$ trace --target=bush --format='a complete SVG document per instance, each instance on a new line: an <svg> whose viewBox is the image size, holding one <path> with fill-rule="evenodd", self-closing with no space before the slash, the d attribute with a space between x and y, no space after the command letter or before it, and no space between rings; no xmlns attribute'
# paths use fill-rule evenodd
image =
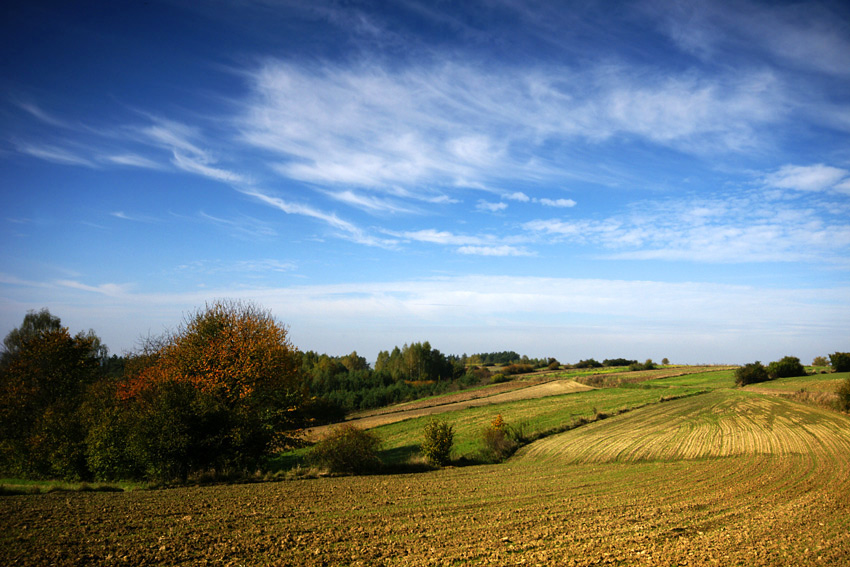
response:
<svg viewBox="0 0 850 567"><path fill-rule="evenodd" d="M547 369L550 370L557 370L561 367L560 363L556 360L554 360L547 365Z"/></svg>
<svg viewBox="0 0 850 567"><path fill-rule="evenodd" d="M846 372L850 371L850 353L842 352L837 352L829 355L830 361L832 367L835 372Z"/></svg>
<svg viewBox="0 0 850 567"><path fill-rule="evenodd" d="M337 473L362 474L378 470L382 464L378 455L381 445L381 440L374 434L350 424L344 424L332 429L328 436L313 446L308 455L308 461L314 466L326 469L331 472Z"/></svg>
<svg viewBox="0 0 850 567"><path fill-rule="evenodd" d="M735 372L735 380L737 385L742 386L754 383L768 381L770 378L766 369L759 361L757 361L738 368Z"/></svg>
<svg viewBox="0 0 850 567"><path fill-rule="evenodd" d="M836 392L838 397L836 404L838 410L846 412L850 410L850 377L848 377L840 384Z"/></svg>
<svg viewBox="0 0 850 567"><path fill-rule="evenodd" d="M511 379L507 377L507 376L501 373L497 373L491 377L490 382L492 384L497 384L507 382Z"/></svg>
<svg viewBox="0 0 850 567"><path fill-rule="evenodd" d="M501 415L498 415L491 424L490 426L483 430L482 435L483 448L482 451L482 457L484 461L494 463L501 462L512 454L520 444L510 434L510 428L503 420Z"/></svg>
<svg viewBox="0 0 850 567"><path fill-rule="evenodd" d="M431 419L426 424L423 431L423 441L421 445L421 452L429 463L436 466L442 466L450 462L450 456L453 444L454 436L453 426L449 425L447 422Z"/></svg>
<svg viewBox="0 0 850 567"><path fill-rule="evenodd" d="M512 364L502 368L502 373L506 375L522 374L534 372L534 367L529 364Z"/></svg>
<svg viewBox="0 0 850 567"><path fill-rule="evenodd" d="M637 361L623 358L617 358L615 359L605 359L603 362L603 366L608 367L613 367L628 366L632 364L637 364Z"/></svg>
<svg viewBox="0 0 850 567"><path fill-rule="evenodd" d="M805 369L800 362L798 357L785 356L781 360L772 362L768 365L767 370L768 376L772 379L790 377L805 376L806 374Z"/></svg>
<svg viewBox="0 0 850 567"><path fill-rule="evenodd" d="M819 367L824 367L829 365L829 362L827 358L823 356L818 356L813 359L812 366Z"/></svg>
<svg viewBox="0 0 850 567"><path fill-rule="evenodd" d="M651 359L647 359L643 364L635 362L629 365L629 370L633 371L652 370L656 368L655 364Z"/></svg>
<svg viewBox="0 0 850 567"><path fill-rule="evenodd" d="M598 368L604 366L594 359L590 358L592 359L582 360L572 366L577 369L588 368Z"/></svg>

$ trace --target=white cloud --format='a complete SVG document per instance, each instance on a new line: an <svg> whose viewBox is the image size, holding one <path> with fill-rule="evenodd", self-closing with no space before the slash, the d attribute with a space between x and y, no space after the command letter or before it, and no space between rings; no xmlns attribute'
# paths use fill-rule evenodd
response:
<svg viewBox="0 0 850 567"><path fill-rule="evenodd" d="M135 154L122 154L118 155L114 155L104 156L106 161L120 165L159 170L164 168L160 164L148 158Z"/></svg>
<svg viewBox="0 0 850 567"><path fill-rule="evenodd" d="M628 213L598 220L580 219L575 220L539 219L523 223L521 227L539 242L554 244L569 242L598 247L597 256L614 259L655 260L719 263L822 261L843 265L850 247L850 225L830 215L830 204L803 209L782 201L772 201L757 193L711 198L680 199L636 204Z"/></svg>
<svg viewBox="0 0 850 567"><path fill-rule="evenodd" d="M810 2L795 4L760 3L741 0L733 2L648 2L644 4L650 16L662 22L666 32L682 49L708 59L761 55L801 69L845 77L850 73L850 66L845 55L850 51L850 45L841 14L834 13L827 4Z"/></svg>
<svg viewBox="0 0 850 567"><path fill-rule="evenodd" d="M19 144L17 147L18 151L43 160L59 164L92 167L96 167L95 163L89 159L67 149L51 145Z"/></svg>
<svg viewBox="0 0 850 567"><path fill-rule="evenodd" d="M366 195L349 190L343 191L326 191L323 193L336 200L367 211L374 212L405 213L409 213L414 212L414 209L400 204L396 201L380 198L370 195Z"/></svg>
<svg viewBox="0 0 850 567"><path fill-rule="evenodd" d="M541 204L552 207L565 208L574 207L577 203L571 199L554 199L542 198L538 200Z"/></svg>
<svg viewBox="0 0 850 567"><path fill-rule="evenodd" d="M359 243L371 246L392 247L397 243L393 240L379 239L370 235L352 223L339 218L334 214L326 213L308 205L289 202L279 197L269 195L255 188L238 189L243 194L254 198L267 205L289 214L301 215L319 220L342 232L343 237Z"/></svg>
<svg viewBox="0 0 850 567"><path fill-rule="evenodd" d="M822 191L835 188L840 189L849 182L850 171L822 164L807 166L785 165L778 170L765 176L765 182L767 186L785 189L792 189L800 191ZM839 185L843 181L844 185Z"/></svg>
<svg viewBox="0 0 850 567"><path fill-rule="evenodd" d="M121 284L107 283L94 286L85 284L71 280L58 280L54 282L58 286L99 294L112 297L126 296L130 288L128 284Z"/></svg>
<svg viewBox="0 0 850 567"><path fill-rule="evenodd" d="M459 235L446 231L440 231L432 229L424 229L417 231L410 231L390 234L409 240L420 242L424 242L442 245L478 245L492 242L492 238L477 236Z"/></svg>
<svg viewBox="0 0 850 567"><path fill-rule="evenodd" d="M534 254L526 249L507 245L501 245L499 246L465 246L458 248L457 252L461 254L468 255L493 256L497 257L518 256L532 256Z"/></svg>
<svg viewBox="0 0 850 567"><path fill-rule="evenodd" d="M136 222L150 223L159 222L156 218L144 215L128 214L123 211L115 211L108 213L114 217L122 220L126 220Z"/></svg>
<svg viewBox="0 0 850 567"><path fill-rule="evenodd" d="M368 64L345 68L327 63L300 65L271 60L251 75L253 91L240 124L242 141L270 152L277 172L286 177L323 185L354 185L375 191L391 186L485 186L493 179L535 179L568 174L551 165L545 168L527 156L537 154L549 142L591 141L598 143L616 137L631 137L695 153L737 150L760 145L759 129L785 117L781 86L768 71L713 77L603 64L582 71L566 67L491 69L468 64L416 65L391 69Z"/></svg>
<svg viewBox="0 0 850 567"><path fill-rule="evenodd" d="M246 184L247 180L243 175L225 169L213 167L203 162L191 157L183 155L175 151L173 155L172 163L181 169L187 172L197 174L221 182L231 184Z"/></svg>
<svg viewBox="0 0 850 567"><path fill-rule="evenodd" d="M534 355L570 360L592 356L667 356L683 362L747 362L754 359L771 360L789 353L806 357L839 348L850 316L846 287L795 289L703 283L471 275L428 279L305 286L224 288L171 294L136 293L115 284L84 285L74 281L55 285L51 310L74 328L94 327L107 344L118 351L132 348L137 338L151 331L155 334L214 297L228 297L256 301L289 325L297 347L340 354L355 349L369 354L409 340L428 340L446 353L477 352L508 348ZM42 307L27 296L27 282L0 277L9 301L0 312L5 332L18 324L25 309Z"/></svg>
<svg viewBox="0 0 850 567"><path fill-rule="evenodd" d="M503 198L520 202L526 202L530 201L530 197L522 192L516 192L512 193L503 195Z"/></svg>
<svg viewBox="0 0 850 567"><path fill-rule="evenodd" d="M480 211L491 212L497 212L505 210L508 206L506 203L502 202L495 203L482 200L479 200L478 204L476 205L476 209Z"/></svg>

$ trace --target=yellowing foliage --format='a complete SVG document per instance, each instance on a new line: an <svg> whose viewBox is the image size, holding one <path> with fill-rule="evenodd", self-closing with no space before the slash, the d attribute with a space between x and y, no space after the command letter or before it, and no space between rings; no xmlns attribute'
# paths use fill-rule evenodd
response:
<svg viewBox="0 0 850 567"><path fill-rule="evenodd" d="M256 394L272 391L297 389L297 351L289 341L286 329L277 323L269 313L239 302L216 302L188 318L187 322L152 356L153 362L127 383L122 392L124 398L134 397L146 388L165 381L189 383L204 393L212 394L229 404L235 404Z"/></svg>

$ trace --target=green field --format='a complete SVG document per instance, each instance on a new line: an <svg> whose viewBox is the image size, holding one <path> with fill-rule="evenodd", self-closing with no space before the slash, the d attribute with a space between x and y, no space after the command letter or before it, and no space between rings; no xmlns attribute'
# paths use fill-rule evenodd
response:
<svg viewBox="0 0 850 567"><path fill-rule="evenodd" d="M767 392L799 388L830 388L840 376L824 375L769 383L767 390L735 389L731 370L646 380L593 390L466 409L440 415L457 428L456 456L475 454L481 429L500 413L508 423L525 423L530 432L553 433L525 446L503 464L451 467L424 473L322 478L117 493L95 492L7 496L0 498L0 563L7 565L505 565L670 565L811 566L850 565L850 416ZM376 427L385 444L385 455L401 460L412 457L425 417ZM578 419L603 413L609 417L553 434Z"/></svg>

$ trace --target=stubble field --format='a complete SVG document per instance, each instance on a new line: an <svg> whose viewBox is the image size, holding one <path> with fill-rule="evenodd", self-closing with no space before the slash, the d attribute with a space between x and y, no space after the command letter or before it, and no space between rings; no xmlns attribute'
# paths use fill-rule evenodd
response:
<svg viewBox="0 0 850 567"><path fill-rule="evenodd" d="M531 443L504 464L453 468L419 474L307 479L266 483L113 493L62 493L0 497L0 563L7 565L516 565L849 565L850 559L850 420L846 415L772 396L725 388L725 383L702 394L653 403ZM540 403L553 415L555 403L576 408L599 403L603 397L595 390L512 404ZM601 394L625 397L644 390L611 388ZM506 405L504 413L531 411L523 405ZM671 384L678 389L711 379L695 376L689 384ZM583 396L597 396L590 402L580 402Z"/></svg>

